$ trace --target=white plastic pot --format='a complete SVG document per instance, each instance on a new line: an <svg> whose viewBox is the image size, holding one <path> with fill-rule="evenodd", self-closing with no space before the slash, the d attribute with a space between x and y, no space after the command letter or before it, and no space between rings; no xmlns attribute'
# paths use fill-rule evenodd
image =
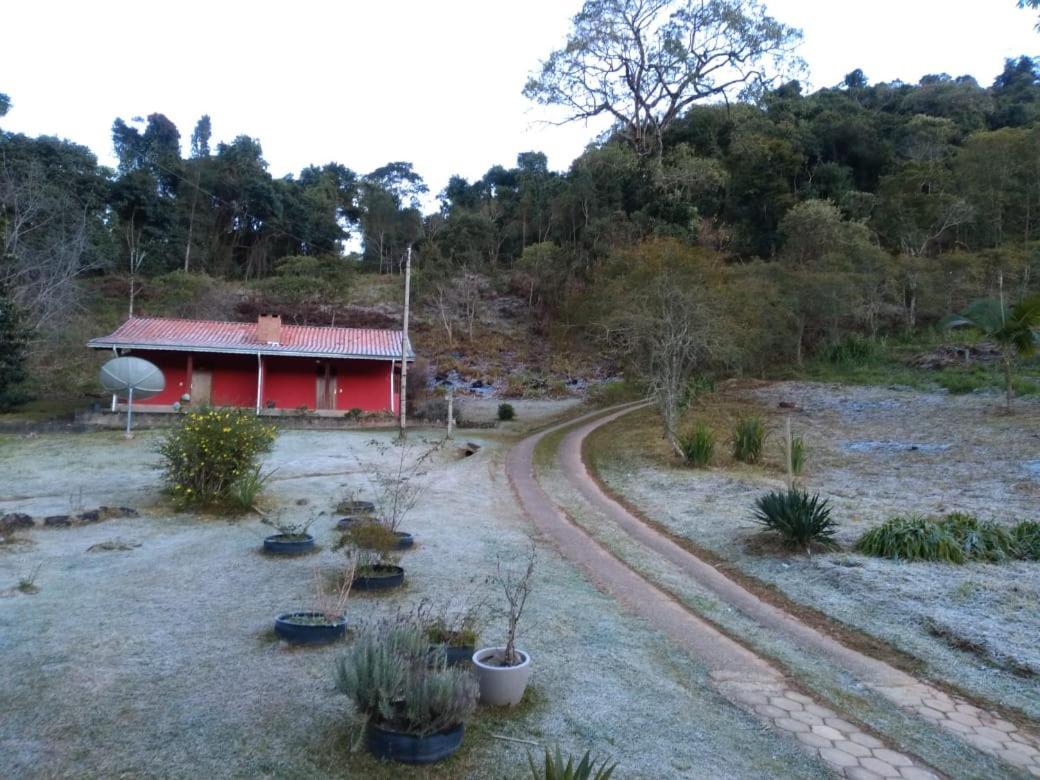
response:
<svg viewBox="0 0 1040 780"><path fill-rule="evenodd" d="M520 702L524 694L531 672L531 660L530 655L519 649L515 651L522 661L514 666L500 666L505 654L505 647L481 648L473 654L472 659L478 677L481 703L496 706L516 705Z"/></svg>

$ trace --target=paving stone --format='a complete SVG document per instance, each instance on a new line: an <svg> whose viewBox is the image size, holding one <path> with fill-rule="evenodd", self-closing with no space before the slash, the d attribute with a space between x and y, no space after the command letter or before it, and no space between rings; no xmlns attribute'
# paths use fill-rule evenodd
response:
<svg viewBox="0 0 1040 780"><path fill-rule="evenodd" d="M956 710L963 713L978 716L984 712L977 707L976 707L965 702L961 702L956 705Z"/></svg>
<svg viewBox="0 0 1040 780"><path fill-rule="evenodd" d="M812 704L813 701L810 697L795 691L788 690L784 692L786 697L804 705Z"/></svg>
<svg viewBox="0 0 1040 780"><path fill-rule="evenodd" d="M809 732L810 726L790 718L780 718L775 721L776 726L787 731L795 732L796 733Z"/></svg>
<svg viewBox="0 0 1040 780"><path fill-rule="evenodd" d="M1008 721L1000 719L989 719L987 718L985 722L985 726L1002 732L1009 733L1016 732L1017 728L1014 724Z"/></svg>
<svg viewBox="0 0 1040 780"><path fill-rule="evenodd" d="M848 740L834 741L834 747L850 754L858 758L865 757L871 755L871 749L862 745Z"/></svg>
<svg viewBox="0 0 1040 780"><path fill-rule="evenodd" d="M879 780L880 776L872 771L859 766L844 769L844 776L850 780Z"/></svg>
<svg viewBox="0 0 1040 780"><path fill-rule="evenodd" d="M796 720L798 720L809 725L823 724L823 719L817 716L803 710L801 711L790 713L790 717Z"/></svg>
<svg viewBox="0 0 1040 780"><path fill-rule="evenodd" d="M872 757L867 757L858 760L861 766L869 770L882 777L900 777L899 771L889 763L880 759Z"/></svg>
<svg viewBox="0 0 1040 780"><path fill-rule="evenodd" d="M805 711L806 711L825 719L835 715L834 711L816 704L810 704L805 706Z"/></svg>
<svg viewBox="0 0 1040 780"><path fill-rule="evenodd" d="M895 751L885 748L874 749L874 756L896 767L911 766L912 762L904 755Z"/></svg>
<svg viewBox="0 0 1040 780"><path fill-rule="evenodd" d="M836 741L841 740L845 737L841 732L836 729L825 725L820 724L811 726L812 732L824 737Z"/></svg>
<svg viewBox="0 0 1040 780"><path fill-rule="evenodd" d="M987 737L976 735L972 735L967 740L974 748L984 751L998 754L1006 749L1002 742Z"/></svg>
<svg viewBox="0 0 1040 780"><path fill-rule="evenodd" d="M872 749L882 748L884 745L879 740L872 736L862 732L854 732L848 736L851 741Z"/></svg>
<svg viewBox="0 0 1040 780"><path fill-rule="evenodd" d="M859 760L855 757L843 751L833 748L825 748L820 750L821 757L828 763L843 768L856 766Z"/></svg>
<svg viewBox="0 0 1040 780"><path fill-rule="evenodd" d="M973 715L958 710L948 714L948 718L953 721L972 727L980 727L982 724L980 720Z"/></svg>
<svg viewBox="0 0 1040 780"><path fill-rule="evenodd" d="M835 717L831 717L824 720L825 725L832 727L847 734L858 730L854 725L843 719Z"/></svg>
<svg viewBox="0 0 1040 780"><path fill-rule="evenodd" d="M788 717L789 713L786 711L772 705L761 705L754 708L756 713L765 718L772 719Z"/></svg>
<svg viewBox="0 0 1040 780"><path fill-rule="evenodd" d="M973 733L973 728L958 722L947 719L942 719L939 724L943 727L961 734L969 734Z"/></svg>
<svg viewBox="0 0 1040 780"><path fill-rule="evenodd" d="M982 726L974 729L974 734L980 737L999 742L1004 742L1009 737L1006 733L989 726Z"/></svg>
<svg viewBox="0 0 1040 780"><path fill-rule="evenodd" d="M933 697L929 698L924 698L922 703L926 706L944 713L948 713L954 710L954 702L948 698L938 698Z"/></svg>
<svg viewBox="0 0 1040 780"><path fill-rule="evenodd" d="M1033 757L1017 750L1006 750L1001 752L1000 759L1018 768L1026 768L1034 764Z"/></svg>
<svg viewBox="0 0 1040 780"><path fill-rule="evenodd" d="M770 703L774 706L790 712L797 711L803 709L801 704L786 698L787 697L775 697L770 699Z"/></svg>
<svg viewBox="0 0 1040 780"><path fill-rule="evenodd" d="M917 714L922 717L932 720L944 720L946 715L942 712L926 706L923 706L917 710Z"/></svg>
<svg viewBox="0 0 1040 780"><path fill-rule="evenodd" d="M937 776L932 772L923 768L914 766L900 767L900 775L907 780L934 780Z"/></svg>
<svg viewBox="0 0 1040 780"><path fill-rule="evenodd" d="M766 694L758 691L748 691L744 690L736 694L736 698L746 704L754 706L759 705L764 705L768 704L768 698Z"/></svg>
<svg viewBox="0 0 1040 780"><path fill-rule="evenodd" d="M796 738L802 743L814 748L829 748L833 746L832 741L823 737L810 732L796 734Z"/></svg>

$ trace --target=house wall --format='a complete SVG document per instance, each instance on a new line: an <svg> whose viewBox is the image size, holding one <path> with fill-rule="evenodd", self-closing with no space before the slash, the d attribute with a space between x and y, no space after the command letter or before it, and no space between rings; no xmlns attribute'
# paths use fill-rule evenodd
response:
<svg viewBox="0 0 1040 780"><path fill-rule="evenodd" d="M163 392L144 401L144 405L169 406L180 400L181 396L188 392L189 383L187 369L188 357L187 353L140 351L136 350L132 353L135 357L140 357L156 365L164 373L165 385Z"/></svg>
<svg viewBox="0 0 1040 780"><path fill-rule="evenodd" d="M357 407L365 412L381 412L390 410L391 361L374 360L332 360L336 376L335 410L345 412ZM302 407L313 410L316 405L316 381L319 369L326 361L309 358L273 357L265 356L262 401L265 408L272 400L276 409L290 410ZM212 375L211 403L215 406L255 407L257 380L257 360L255 355L192 354L192 371L209 370ZM188 353L178 352L134 350L133 354L154 363L163 371L166 383L163 393L148 399L141 406L169 407L189 391ZM399 393L395 393L392 412L399 410ZM394 377L395 389L399 378Z"/></svg>

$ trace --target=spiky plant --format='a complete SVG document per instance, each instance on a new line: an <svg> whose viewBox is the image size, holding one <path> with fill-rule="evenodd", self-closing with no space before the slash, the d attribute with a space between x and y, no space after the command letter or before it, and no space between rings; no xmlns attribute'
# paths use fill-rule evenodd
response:
<svg viewBox="0 0 1040 780"><path fill-rule="evenodd" d="M757 416L741 417L736 424L733 437L733 454L735 459L748 464L755 464L761 461L766 433L763 421Z"/></svg>
<svg viewBox="0 0 1040 780"><path fill-rule="evenodd" d="M785 490L772 491L756 500L755 521L778 534L789 547L805 549L806 553L811 555L813 545L829 548L837 547L834 537L838 526L830 516L831 510L828 501L815 494L811 496L806 491L792 486Z"/></svg>
<svg viewBox="0 0 1040 780"><path fill-rule="evenodd" d="M790 451L790 462L791 470L793 475L799 475L803 472L805 465L807 453L807 449L804 439L798 435L791 438Z"/></svg>
<svg viewBox="0 0 1040 780"><path fill-rule="evenodd" d="M903 561L936 561L959 564L965 561L964 550L948 528L924 517L914 515L905 517L895 517L864 533L856 543L855 549L863 554Z"/></svg>
<svg viewBox="0 0 1040 780"><path fill-rule="evenodd" d="M972 560L992 562L1001 562L1015 557L1017 547L1015 538L1010 530L994 522L983 522L970 515L959 513L952 513L939 521L939 525L951 534L963 551L965 560Z"/></svg>
<svg viewBox="0 0 1040 780"><path fill-rule="evenodd" d="M1012 533L1015 543L1017 556L1025 560L1040 561L1040 523L1033 521L1023 521L1014 526Z"/></svg>
<svg viewBox="0 0 1040 780"><path fill-rule="evenodd" d="M565 762L558 745L553 753L547 748L544 755L544 764L540 766L529 753L528 755L529 763L533 780L610 780L616 768L616 764L608 765L608 759L604 759L598 766L592 756L591 751L587 751L576 763L573 756L568 755Z"/></svg>
<svg viewBox="0 0 1040 780"><path fill-rule="evenodd" d="M679 446L687 463L695 467L702 468L710 465L714 455L715 439L714 433L704 424L700 423L692 429L679 437Z"/></svg>

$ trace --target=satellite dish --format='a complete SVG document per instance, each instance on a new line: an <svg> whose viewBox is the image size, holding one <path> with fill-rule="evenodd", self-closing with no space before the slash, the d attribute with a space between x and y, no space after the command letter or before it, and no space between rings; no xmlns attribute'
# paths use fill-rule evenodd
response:
<svg viewBox="0 0 1040 780"><path fill-rule="evenodd" d="M162 392L165 387L165 379L160 368L142 358L126 356L110 360L102 367L99 377L102 385L116 396L128 398L128 407L126 437L130 438L132 411L132 404L135 397L139 399L149 398Z"/></svg>
<svg viewBox="0 0 1040 780"><path fill-rule="evenodd" d="M165 387L165 379L160 369L150 362L138 357L120 357L109 361L101 368L100 379L103 386L112 393L122 397L129 397L131 392L139 400L159 394Z"/></svg>

